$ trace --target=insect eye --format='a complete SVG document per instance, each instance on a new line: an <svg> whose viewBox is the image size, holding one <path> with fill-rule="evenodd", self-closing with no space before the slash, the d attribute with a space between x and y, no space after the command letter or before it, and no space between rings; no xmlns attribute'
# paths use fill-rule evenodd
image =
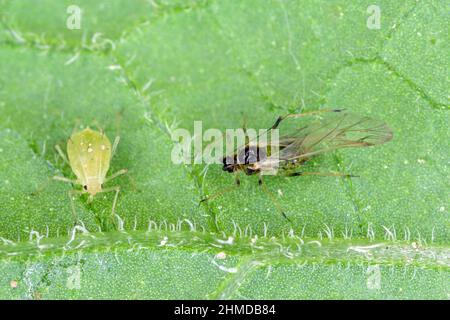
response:
<svg viewBox="0 0 450 320"><path fill-rule="evenodd" d="M88 189L87 185L85 185L83 186L84 190L88 191L86 190Z"/></svg>

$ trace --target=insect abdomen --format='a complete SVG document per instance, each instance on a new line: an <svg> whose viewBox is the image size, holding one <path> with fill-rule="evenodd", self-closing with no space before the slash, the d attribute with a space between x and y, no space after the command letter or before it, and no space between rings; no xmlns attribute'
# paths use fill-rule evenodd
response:
<svg viewBox="0 0 450 320"><path fill-rule="evenodd" d="M86 183L94 177L96 177L100 183L103 181L109 169L109 166L111 154L111 144L106 135L99 133L88 128L73 135L72 136L67 145L67 151L71 167L73 171L81 183Z"/></svg>

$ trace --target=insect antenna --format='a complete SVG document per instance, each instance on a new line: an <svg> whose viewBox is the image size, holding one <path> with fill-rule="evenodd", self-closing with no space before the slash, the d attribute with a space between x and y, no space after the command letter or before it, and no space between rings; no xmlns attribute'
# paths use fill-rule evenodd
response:
<svg viewBox="0 0 450 320"><path fill-rule="evenodd" d="M105 133L104 127L102 127L99 123L97 119L95 119L94 118L93 123L97 129L101 134L103 137Z"/></svg>
<svg viewBox="0 0 450 320"><path fill-rule="evenodd" d="M117 112L116 111L115 124L116 135L120 135L121 124L123 117L124 110L123 107Z"/></svg>
<svg viewBox="0 0 450 320"><path fill-rule="evenodd" d="M77 118L75 122L75 124L70 135L69 140L72 140L70 139L73 134L77 132L79 127L81 123L81 119L79 118Z"/></svg>
<svg viewBox="0 0 450 320"><path fill-rule="evenodd" d="M317 110L303 113L297 114L289 114L282 116L278 117L278 118L274 124L269 130L272 129L276 129L282 121L288 118L297 118L314 115L327 112L341 112L345 110L343 109L324 109L320 110Z"/></svg>
<svg viewBox="0 0 450 320"><path fill-rule="evenodd" d="M113 144L111 154L111 158L113 158L117 149L118 145L120 141L120 136L116 136L114 141Z"/></svg>
<svg viewBox="0 0 450 320"><path fill-rule="evenodd" d="M58 154L62 159L66 165L70 166L70 165L69 161L59 145L55 145L55 148Z"/></svg>

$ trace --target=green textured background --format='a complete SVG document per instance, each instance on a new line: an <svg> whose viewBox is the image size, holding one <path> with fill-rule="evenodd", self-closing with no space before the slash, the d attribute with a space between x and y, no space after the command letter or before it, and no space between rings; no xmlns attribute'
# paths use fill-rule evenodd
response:
<svg viewBox="0 0 450 320"><path fill-rule="evenodd" d="M98 1L0 0L0 298L25 299L106 298L207 299L385 299L450 298L450 249L450 175L449 82L448 1L377 1L381 11L381 29L367 28L369 1L308 1L104 0ZM254 177L243 177L240 189L199 206L200 198L232 185L234 180L217 166L175 166L170 160L172 147L171 132L178 127L192 129L194 120L203 120L203 128L240 128L245 113L250 128L267 128L279 114L338 107L385 120L394 130L394 140L378 148L344 150L315 159L313 170L350 172L361 177L356 179L309 177L290 178L268 177L265 184L276 196L293 223L281 217ZM108 220L113 194L99 195L91 205L83 197L75 202L83 224L74 229L67 192L71 186L50 179L55 175L73 176L52 148L56 144L64 145L73 129L98 123L103 125L110 139L120 133L121 142L110 172L127 167L129 174L111 182L122 186L117 212L124 225L112 226ZM81 30L69 30L66 25L68 5L77 5L82 9Z"/></svg>

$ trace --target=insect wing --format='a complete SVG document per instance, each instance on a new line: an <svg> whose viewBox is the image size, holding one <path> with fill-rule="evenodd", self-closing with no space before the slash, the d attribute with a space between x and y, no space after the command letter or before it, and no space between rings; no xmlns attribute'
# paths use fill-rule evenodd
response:
<svg viewBox="0 0 450 320"><path fill-rule="evenodd" d="M278 161L280 165L295 160L307 159L313 156L321 154L341 148L354 147L363 147L381 144L391 140L393 136L392 131L385 122L368 117L346 112L328 114L320 120L309 125L294 129L289 133L280 137L280 149L279 153L272 155L268 162L272 164Z"/></svg>

